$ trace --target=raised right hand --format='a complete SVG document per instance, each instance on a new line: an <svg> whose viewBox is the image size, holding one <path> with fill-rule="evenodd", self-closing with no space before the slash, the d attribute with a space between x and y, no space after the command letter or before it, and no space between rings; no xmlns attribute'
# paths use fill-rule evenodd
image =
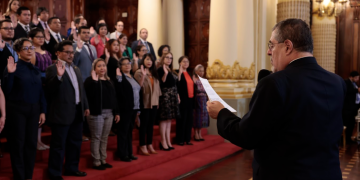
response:
<svg viewBox="0 0 360 180"><path fill-rule="evenodd" d="M168 70L165 64L163 66L164 73L167 74L168 74Z"/></svg>
<svg viewBox="0 0 360 180"><path fill-rule="evenodd" d="M93 69L91 73L92 78L94 81L98 81L99 77Z"/></svg>
<svg viewBox="0 0 360 180"><path fill-rule="evenodd" d="M76 27L74 21L71 21L71 27L72 29L76 29Z"/></svg>
<svg viewBox="0 0 360 180"><path fill-rule="evenodd" d="M139 60L137 55L135 54L137 53L133 53L133 56L134 62L138 62L138 60Z"/></svg>
<svg viewBox="0 0 360 180"><path fill-rule="evenodd" d="M118 76L122 76L122 74L119 68L117 68L116 71L116 75Z"/></svg>
<svg viewBox="0 0 360 180"><path fill-rule="evenodd" d="M144 77L145 75L146 77L147 72L146 74L146 70L142 64L141 67L141 71Z"/></svg>
<svg viewBox="0 0 360 180"><path fill-rule="evenodd" d="M39 21L37 17L37 14L33 14L32 21L32 22L34 25L38 25Z"/></svg>
<svg viewBox="0 0 360 180"><path fill-rule="evenodd" d="M94 41L96 45L99 43L99 39L97 35L94 37Z"/></svg>
<svg viewBox="0 0 360 180"><path fill-rule="evenodd" d="M82 43L79 39L75 42L77 43L77 47L80 51L81 50L84 44L83 45L83 41ZM74 35L77 34L75 31Z"/></svg>
<svg viewBox="0 0 360 180"><path fill-rule="evenodd" d="M12 73L16 71L16 67L17 63L15 63L14 58L11 56L9 56L7 65L8 73Z"/></svg>
<svg viewBox="0 0 360 180"><path fill-rule="evenodd" d="M65 71L65 67L61 61L57 61L56 65L57 71L57 75L59 76L63 76L63 75Z"/></svg>

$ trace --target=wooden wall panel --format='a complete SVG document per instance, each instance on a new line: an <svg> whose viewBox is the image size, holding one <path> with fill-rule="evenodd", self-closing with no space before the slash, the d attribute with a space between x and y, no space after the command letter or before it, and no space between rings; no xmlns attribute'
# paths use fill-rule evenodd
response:
<svg viewBox="0 0 360 180"><path fill-rule="evenodd" d="M351 71L357 70L356 71L360 72L360 57L359 53L360 49L360 39L359 32L360 34L360 29L359 25L360 21L358 17L358 13L354 8L348 7L336 18L337 26L337 35L336 58L336 74L337 74L344 78L348 78Z"/></svg>
<svg viewBox="0 0 360 180"><path fill-rule="evenodd" d="M192 69L198 64L202 64L206 70L208 59L209 35L210 6L210 0L184 0L184 28L185 50L185 54L189 56L190 62L190 69Z"/></svg>

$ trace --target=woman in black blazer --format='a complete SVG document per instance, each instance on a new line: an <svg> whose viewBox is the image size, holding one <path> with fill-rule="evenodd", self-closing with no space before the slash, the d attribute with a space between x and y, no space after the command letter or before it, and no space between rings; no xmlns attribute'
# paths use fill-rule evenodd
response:
<svg viewBox="0 0 360 180"><path fill-rule="evenodd" d="M180 98L180 118L176 118L176 136L177 144L182 146L185 142L188 145L194 145L190 142L191 138L191 133L193 122L193 113L194 107L193 109L194 99L195 85L192 79L192 75L187 71L190 62L188 56L183 56L178 59L179 64L178 81L177 87Z"/></svg>
<svg viewBox="0 0 360 180"><path fill-rule="evenodd" d="M132 132L134 125L135 118L140 115L139 108L140 110L140 91L141 87L134 78L130 75L131 67L131 63L129 57L124 57L119 60L119 68L116 69L117 80L115 83L116 92L119 106L121 119L117 126L117 149L118 155L122 161L128 162L138 159L132 153Z"/></svg>
<svg viewBox="0 0 360 180"><path fill-rule="evenodd" d="M32 64L30 61L34 54L35 48L30 40L26 38L20 38L14 42L14 49L19 55L19 60L16 64L13 58L9 56L7 67L4 72L4 78L2 83L2 87L6 98L6 108L8 135L8 141L10 149L10 155L14 179L32 179L36 153L37 143L38 127L42 125L45 121L46 106L46 102L42 86L41 75L40 70Z"/></svg>

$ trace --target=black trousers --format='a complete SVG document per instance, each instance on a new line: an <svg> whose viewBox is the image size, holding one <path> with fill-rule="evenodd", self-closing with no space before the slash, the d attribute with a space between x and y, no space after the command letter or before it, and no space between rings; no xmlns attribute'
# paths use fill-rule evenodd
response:
<svg viewBox="0 0 360 180"><path fill-rule="evenodd" d="M9 145L10 151L11 163L13 172L14 180L32 179L37 147L37 140L38 130L40 111L40 104L28 104L21 102L12 102L8 101L6 109L7 111L7 118L6 123L8 130L7 137Z"/></svg>
<svg viewBox="0 0 360 180"><path fill-rule="evenodd" d="M188 98L186 99L181 99L180 108L180 118L177 118L176 121L176 137L177 143L190 142L191 138L191 132L193 124L193 98Z"/></svg>
<svg viewBox="0 0 360 180"><path fill-rule="evenodd" d="M137 110L128 110L126 111L120 111L120 121L117 125L117 148L118 156L121 158L132 155L132 131L134 126L134 122L137 114Z"/></svg>
<svg viewBox="0 0 360 180"><path fill-rule="evenodd" d="M346 133L346 142L350 143L351 142L351 138L353 131L353 130L355 126L355 116L353 112L349 113L343 113L343 118L344 126L346 126L345 135Z"/></svg>
<svg viewBox="0 0 360 180"><path fill-rule="evenodd" d="M157 115L157 106L154 106L150 109L143 109L141 110L140 119L139 138L139 142L140 146L149 145L153 144L152 143L153 137L153 125Z"/></svg>
<svg viewBox="0 0 360 180"><path fill-rule="evenodd" d="M51 138L49 157L48 167L49 177L61 176L62 172L64 157L65 155L65 167L64 171L69 172L75 172L79 171L78 166L80 158L81 147L82 141L83 117L81 117L81 107L79 104L77 107L75 119L71 125L50 124L52 133Z"/></svg>

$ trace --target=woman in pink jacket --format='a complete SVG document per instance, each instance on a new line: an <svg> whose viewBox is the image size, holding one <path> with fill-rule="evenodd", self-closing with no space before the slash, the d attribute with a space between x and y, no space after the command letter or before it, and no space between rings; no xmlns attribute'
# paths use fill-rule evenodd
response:
<svg viewBox="0 0 360 180"><path fill-rule="evenodd" d="M110 39L106 36L108 32L107 27L107 25L103 23L99 23L96 30L97 31L97 35L94 36L96 37L91 38L90 43L94 46L95 46L97 53L97 58L100 58L104 53L106 42Z"/></svg>

